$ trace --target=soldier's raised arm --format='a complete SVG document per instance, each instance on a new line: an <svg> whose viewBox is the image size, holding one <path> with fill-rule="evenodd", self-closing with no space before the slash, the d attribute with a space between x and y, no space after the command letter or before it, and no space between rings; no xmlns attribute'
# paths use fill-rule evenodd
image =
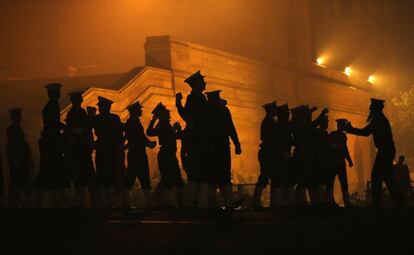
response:
<svg viewBox="0 0 414 255"><path fill-rule="evenodd" d="M155 127L154 128L155 124L156 120L157 120L157 116L155 115L154 114L146 130L146 132L147 136L148 136L152 137L157 136L157 131Z"/></svg>
<svg viewBox="0 0 414 255"><path fill-rule="evenodd" d="M359 128L354 128L349 122L345 129L346 132L352 134L359 136L368 136L372 134L373 132L373 125L371 121L368 125L361 129Z"/></svg>

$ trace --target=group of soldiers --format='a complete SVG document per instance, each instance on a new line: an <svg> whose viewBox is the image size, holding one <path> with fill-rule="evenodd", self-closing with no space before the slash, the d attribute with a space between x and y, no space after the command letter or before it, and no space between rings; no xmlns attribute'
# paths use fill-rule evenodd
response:
<svg viewBox="0 0 414 255"><path fill-rule="evenodd" d="M33 160L21 125L22 108L10 109L11 124L7 130L7 162L10 171L9 194L9 204L14 207L25 206L33 183L38 191L36 206L41 206L45 194L49 193L50 207L71 206L86 207L85 195L88 188L92 205L101 208L120 206L129 207L130 192L138 178L143 191L146 208L158 206L167 208L181 206L187 208L234 207L231 177L231 160L230 139L234 145L236 156L242 153L241 145L226 101L220 97L220 90L205 92L206 83L199 70L184 81L192 88L183 105L182 93L176 94L176 108L185 125L183 130L178 121L171 125L170 112L161 102L152 110L152 118L145 132L140 119L143 113L141 103L137 101L128 106L129 119L123 124L118 115L111 113L112 100L98 96L98 110L92 106L82 108L82 91L69 93L72 106L67 114L65 122L61 121L59 102L61 84L46 84L49 101L42 110L43 128L39 141L40 159L40 170L32 184ZM336 119L338 129L328 134L328 109L324 109L314 120L311 115L318 109L303 104L290 110L288 104L278 105L274 102L263 105L266 114L261 126L261 143L258 155L260 166L260 174L253 196L253 208L261 208L262 190L271 182L270 207L318 205L336 205L333 194L334 180L338 176L345 206L351 206L346 171L346 160L349 167L354 166L347 147L347 133L365 136L373 134L377 155L372 173L373 206L381 207L381 188L384 181L399 207L406 206L406 200L398 188L393 177L393 162L395 151L390 124L383 113L384 101L372 98L367 126L362 129L354 128L347 119ZM150 171L146 148L154 149L157 143L148 137L157 137L159 146L158 161L160 180L153 192L150 177ZM187 178L187 184L183 180L177 155L177 140L181 140L181 164ZM66 192L73 184L76 190L74 199L70 202ZM217 191L222 195L222 203L218 203L216 195ZM92 157L95 150L95 165Z"/></svg>
<svg viewBox="0 0 414 255"><path fill-rule="evenodd" d="M42 110L43 127L39 141L40 161L40 170L32 183L31 178L34 169L30 149L21 125L22 117L22 108L9 109L12 123L7 130L7 162L10 171L9 194L9 205L13 207L25 207L33 185L37 190L35 206L44 205L45 195L49 194L49 208L74 206L81 208L86 206L85 195L88 188L92 205L101 208L108 208L118 206L129 207L130 192L138 178L143 191L146 208L157 206L167 208L180 206L206 208L210 206L218 188L222 195L225 208L232 208L231 162L229 138L235 145L237 155L242 152L230 111L226 106L226 101L220 98L220 90L203 93L206 84L200 72L196 72L184 81L192 88L184 106L180 92L176 98L176 107L186 125L183 130L178 121L171 125L170 112L161 102L152 110L152 118L145 132L140 119L143 112L139 101L133 103L127 107L129 119L123 124L118 115L111 113L112 101L104 97L98 96L98 109L92 106L82 109L82 91L69 93L72 105L67 114L65 122L61 121L61 113L59 103L61 84L50 84L46 85L49 100ZM156 188L152 191L149 166L146 148L153 149L158 142L152 141L147 137L157 137L159 146L158 161L160 180ZM181 140L181 149L180 154L183 168L187 176L187 186L184 182L177 157L177 140ZM73 185L76 191L73 200L68 197L68 189ZM95 165L93 159L93 151L95 151Z"/></svg>
<svg viewBox="0 0 414 255"><path fill-rule="evenodd" d="M275 101L264 105L266 115L261 125L261 144L259 152L259 159L261 172L256 185L253 198L253 207L262 208L261 200L262 192L270 180L271 186L270 207L320 205L338 206L334 199L333 191L335 178L338 177L341 186L343 202L345 207L352 206L350 199L346 169L346 161L349 167L353 167L353 162L350 156L347 145L347 133L362 136L373 135L375 145L377 149L377 154L371 175L372 191L372 207L379 208L383 207L382 200L382 185L384 181L398 208L407 206L407 200L399 188L394 177L393 162L396 152L390 125L383 112L384 100L372 98L369 110L368 125L361 129L353 127L350 121L343 119L336 119L337 129L328 134L329 109L323 109L319 115L313 120L312 115L317 109L306 105L300 105L290 110L287 104L277 106Z"/></svg>

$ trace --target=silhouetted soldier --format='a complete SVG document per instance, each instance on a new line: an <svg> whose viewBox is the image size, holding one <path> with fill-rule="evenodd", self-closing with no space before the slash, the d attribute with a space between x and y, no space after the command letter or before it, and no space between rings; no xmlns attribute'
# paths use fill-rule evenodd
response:
<svg viewBox="0 0 414 255"><path fill-rule="evenodd" d="M372 207L377 208L382 208L382 202L381 196L382 190L382 182L384 181L391 195L396 202L398 207L406 207L407 202L398 187L393 175L393 161L396 152L392 134L391 127L388 120L383 113L384 104L384 100L371 98L370 111L368 119L368 125L361 129L352 127L351 123L348 124L345 131L349 133L361 136L368 136L372 134L374 139L374 143L377 149L377 153L371 175L372 191Z"/></svg>
<svg viewBox="0 0 414 255"><path fill-rule="evenodd" d="M254 191L253 200L253 208L262 208L261 199L263 190L268 184L271 177L276 166L275 153L275 142L276 138L275 125L275 119L277 108L276 103L274 100L273 102L262 105L265 110L266 114L261 124L261 128L260 135L262 143L260 144L260 148L258 153L258 157L260 165L260 174Z"/></svg>
<svg viewBox="0 0 414 255"><path fill-rule="evenodd" d="M344 129L347 124L348 120L344 119L337 119L337 130L330 133L329 138L330 160L330 174L328 183L326 189L327 196L329 204L336 206L333 193L335 177L338 176L341 185L342 195L345 207L351 206L348 189L348 184L345 161L347 159L349 167L353 167L353 162L350 156L349 151L347 145L347 137Z"/></svg>
<svg viewBox="0 0 414 255"><path fill-rule="evenodd" d="M409 170L407 164L405 164L405 157L406 156L402 155L399 158L398 163L393 166L394 170L394 177L396 181L399 188L405 197L409 196L411 192L411 180Z"/></svg>
<svg viewBox="0 0 414 255"><path fill-rule="evenodd" d="M184 81L192 87L191 93L187 97L185 105L183 107L181 102L182 98L181 93L177 94L176 101L177 110L182 119L186 121L191 120L193 124L192 135L192 156L193 162L192 177L187 186L186 196L183 202L184 206L193 208L195 197L198 193L197 202L197 207L208 207L208 197L210 186L208 183L209 167L209 160L208 156L211 150L211 144L209 140L209 128L210 122L206 97L203 93L206 86L204 79L199 70Z"/></svg>
<svg viewBox="0 0 414 255"><path fill-rule="evenodd" d="M39 207L43 197L44 192L51 191L51 196L52 207L56 207L58 202L63 203L67 202L66 199L65 189L69 187L70 176L66 167L63 162L63 143L62 132L65 128L65 124L60 121L60 109L58 101L60 97L60 92L61 84L49 84L44 87L47 89L49 100L43 109L42 113L43 121L43 129L39 140L40 160L40 170L35 182L35 186L40 189Z"/></svg>
<svg viewBox="0 0 414 255"><path fill-rule="evenodd" d="M295 192L295 201L297 205L302 206L308 205L306 197L306 189L308 189L310 194L311 200L316 200L312 189L313 175L312 167L313 155L312 147L313 147L312 140L314 137L316 129L329 111L327 109L323 109L318 117L312 121L312 112L316 111L316 107L309 108L307 105L302 105L292 109L293 118L292 127L293 143L295 147L293 155L293 171L297 178L297 184Z"/></svg>
<svg viewBox="0 0 414 255"><path fill-rule="evenodd" d="M328 178L329 166L329 135L327 130L328 128L329 120L326 115L319 123L319 127L314 130L315 131L312 140L311 151L313 160L311 165L312 169L311 176L312 180L311 189L312 201L314 205L320 205L326 202L325 187Z"/></svg>
<svg viewBox="0 0 414 255"><path fill-rule="evenodd" d="M84 199L86 187L88 187L91 199L94 197L95 173L92 157L93 143L92 122L85 109L83 109L81 105L83 101L82 95L83 91L73 92L69 94L71 100L72 106L67 114L66 119L65 141L68 151L67 157L71 173L71 178L76 188L75 201L75 207L86 207Z"/></svg>
<svg viewBox="0 0 414 255"><path fill-rule="evenodd" d="M186 173L188 182L195 182L193 175L193 159L192 155L193 151L192 146L192 137L193 123L191 120L187 120L185 128L177 133L178 137L181 141L181 145L180 156L183 169Z"/></svg>
<svg viewBox="0 0 414 255"><path fill-rule="evenodd" d="M122 170L124 149L123 148L123 136L122 125L119 116L110 112L113 101L103 97L99 96L98 99L99 114L97 116L94 124L95 134L97 136L96 145L96 156L95 160L96 166L96 182L100 190L101 206L106 207L110 206L111 207L115 206L115 200L114 196L115 189L118 185Z"/></svg>
<svg viewBox="0 0 414 255"><path fill-rule="evenodd" d="M175 187L178 192L178 201L181 202L182 194L185 185L181 176L178 160L176 156L177 147L176 144L176 139L178 138L177 131L180 131L181 127L174 123L175 128L172 127L170 123L170 111L161 103L159 103L152 112L153 116L147 129L146 134L151 137L157 136L159 141L160 149L158 155L158 164L161 177L159 185L161 196L163 199L163 205L167 207L177 207L177 199L173 198L173 188ZM155 124L158 119L156 127Z"/></svg>
<svg viewBox="0 0 414 255"><path fill-rule="evenodd" d="M277 108L276 112L277 116L277 120L275 124L275 147L276 167L274 173L271 179L272 182L271 191L270 207L278 207L285 206L287 202L290 206L292 204L293 190L288 183L289 179L291 160L291 153L292 139L291 126L289 120L290 114L288 104L283 104Z"/></svg>
<svg viewBox="0 0 414 255"><path fill-rule="evenodd" d="M127 174L124 182L124 186L128 191L127 197L129 202L129 192L135 185L136 177L138 179L143 190L145 201L145 207L148 208L151 206L151 193L150 172L146 148L148 147L152 149L156 146L156 141L150 141L145 134L140 118L142 115L142 107L139 101L127 107L130 117L127 121L124 126L125 137L128 142L128 152L127 157L128 163Z"/></svg>
<svg viewBox="0 0 414 255"><path fill-rule="evenodd" d="M210 109L211 129L212 154L210 159L212 163L210 176L212 176L210 182L215 192L217 185L224 199L224 206L227 208L233 208L231 173L231 160L230 141L230 137L235 147L235 154L240 156L242 150L229 108L225 105L223 101L220 97L221 90L214 90L216 91L206 92Z"/></svg>
<svg viewBox="0 0 414 255"><path fill-rule="evenodd" d="M23 207L28 206L28 200L30 196L31 182L31 178L34 170L32 157L29 145L25 138L25 134L21 126L22 116L22 108L14 108L9 110L12 123L7 130L7 162L10 170L9 191L9 206L14 207Z"/></svg>

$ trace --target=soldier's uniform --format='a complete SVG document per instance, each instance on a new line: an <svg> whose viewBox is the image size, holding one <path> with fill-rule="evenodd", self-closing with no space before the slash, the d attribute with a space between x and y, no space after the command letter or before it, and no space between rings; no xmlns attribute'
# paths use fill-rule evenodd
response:
<svg viewBox="0 0 414 255"><path fill-rule="evenodd" d="M69 187L70 181L69 171L63 161L63 138L60 132L66 127L60 120L60 110L58 98L50 99L43 109L42 113L43 121L43 129L41 133L41 137L39 140L40 162L40 169L35 181L35 186L42 190L58 190ZM45 86L49 93L55 93L60 95L60 84L49 84Z"/></svg>
<svg viewBox="0 0 414 255"><path fill-rule="evenodd" d="M31 186L31 176L33 169L33 164L32 157L29 145L25 138L25 134L20 124L12 123L7 130L7 161L10 172L9 189L12 193L23 191L28 192ZM10 115L17 115L21 116L21 108L15 108L10 110Z"/></svg>
<svg viewBox="0 0 414 255"><path fill-rule="evenodd" d="M193 151L192 146L192 121L187 121L186 124L185 128L177 133L178 137L181 141L181 145L180 156L183 169L185 172L187 176L187 180L190 182L196 181L196 177L194 176L193 163L193 159L192 155Z"/></svg>
<svg viewBox="0 0 414 255"><path fill-rule="evenodd" d="M391 195L399 207L406 207L407 202L397 185L393 175L393 162L396 151L393 139L390 123L382 111L384 106L384 100L376 99L372 98L370 108L370 116L368 125L361 129L352 127L349 123L345 132L361 136L366 136L373 135L374 143L377 149L377 153L371 175L373 207L382 207L382 183L384 181Z"/></svg>
<svg viewBox="0 0 414 255"><path fill-rule="evenodd" d="M109 112L104 114L100 112L96 117L94 128L97 139L96 142L96 156L95 160L96 166L96 180L97 186L107 188L113 188L119 186L123 179L124 161L123 136L122 125L119 116ZM113 102L110 100L103 97L98 97L98 104L106 105L109 109Z"/></svg>
<svg viewBox="0 0 414 255"><path fill-rule="evenodd" d="M178 160L176 156L177 147L176 144L177 135L176 132L171 125L167 119L160 117L159 121L154 128L154 121L151 121L146 131L147 135L151 137L157 136L159 141L160 149L158 155L158 164L161 176L161 179L159 185L162 187L169 189L175 187L179 189L184 188L184 183L180 171ZM160 102L152 113L157 116L165 114L169 115L169 111Z"/></svg>
<svg viewBox="0 0 414 255"><path fill-rule="evenodd" d="M275 122L274 118L276 114L277 105L275 101L264 105L263 106L266 112L266 116L262 121L261 126L260 135L262 143L260 144L260 148L258 154L258 158L260 165L260 174L257 181L253 198L253 207L262 207L261 200L262 192L269 182L272 173L276 167L275 148L275 144L276 139L275 132Z"/></svg>
<svg viewBox="0 0 414 255"><path fill-rule="evenodd" d="M68 161L71 172L71 179L76 187L92 187L95 183L95 171L92 158L93 142L92 124L90 119L87 114L86 110L80 107L75 107L73 105L67 114L67 118L66 120L67 126L64 134L66 146L68 150ZM82 92L76 92L70 94L72 100L82 99Z"/></svg>
<svg viewBox="0 0 414 255"><path fill-rule="evenodd" d="M333 197L333 193L334 183L336 176L338 176L340 183L344 202L346 207L350 205L348 190L348 183L346 169L345 159L352 162L347 145L347 137L345 132L339 129L332 132L329 135L330 171L328 175L327 185L329 202L332 203L334 202ZM345 119L337 119L338 126L345 127L347 120Z"/></svg>
<svg viewBox="0 0 414 255"><path fill-rule="evenodd" d="M149 166L146 148L151 141L147 137L144 132L144 129L141 122L139 117L130 117L124 125L125 137L128 142L128 150L127 159L128 163L127 174L124 182L124 186L128 189L132 189L135 183L137 177L139 181L143 190L151 190L151 186L149 172L150 171ZM131 105L128 108L129 111L135 111L142 108L139 102Z"/></svg>

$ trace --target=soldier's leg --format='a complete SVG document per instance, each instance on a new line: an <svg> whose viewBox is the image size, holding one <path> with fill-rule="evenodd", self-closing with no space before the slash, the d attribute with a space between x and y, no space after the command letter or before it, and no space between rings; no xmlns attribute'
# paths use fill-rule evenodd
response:
<svg viewBox="0 0 414 255"><path fill-rule="evenodd" d="M261 149L258 154L258 157L260 165L260 174L257 181L254 192L253 196L252 207L255 208L262 208L263 206L261 201L263 190L268 184L270 179L270 178L269 174L271 170L271 166L268 159L265 155L265 154Z"/></svg>
<svg viewBox="0 0 414 255"><path fill-rule="evenodd" d="M384 171L383 175L385 184L398 207L405 207L407 206L407 202L406 198L401 191L398 186L395 180L394 176L394 172L393 168L392 161L390 158L384 165L383 171Z"/></svg>
<svg viewBox="0 0 414 255"><path fill-rule="evenodd" d="M140 184L143 190L145 203L145 208L147 208L147 209L152 207L151 187L151 186L149 174L149 168L147 163L143 169L145 170L139 172L138 177Z"/></svg>
<svg viewBox="0 0 414 255"><path fill-rule="evenodd" d="M122 187L122 194L124 202L124 206L128 208L130 207L130 192L133 188L135 185L135 183L137 175L135 173L136 171L137 170L132 168L132 165L129 161L129 164L125 178Z"/></svg>
<svg viewBox="0 0 414 255"><path fill-rule="evenodd" d="M382 162L382 157L377 154L372 171L371 175L372 195L372 206L375 207L382 207L382 182L383 178L382 173L383 172L381 169L383 163Z"/></svg>
<svg viewBox="0 0 414 255"><path fill-rule="evenodd" d="M348 184L346 168L345 163L339 165L338 172L338 177L340 182L344 206L347 207L351 206L348 188Z"/></svg>

